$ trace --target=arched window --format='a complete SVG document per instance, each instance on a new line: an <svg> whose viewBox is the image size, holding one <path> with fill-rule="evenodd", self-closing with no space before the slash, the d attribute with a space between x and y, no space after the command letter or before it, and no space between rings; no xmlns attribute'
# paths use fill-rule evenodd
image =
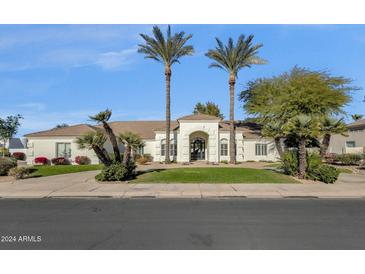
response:
<svg viewBox="0 0 365 274"><path fill-rule="evenodd" d="M220 155L223 156L228 156L228 140L226 139L221 139L220 144Z"/></svg>
<svg viewBox="0 0 365 274"><path fill-rule="evenodd" d="M166 140L164 139L162 140L161 141L161 156L165 156L166 146Z"/></svg>

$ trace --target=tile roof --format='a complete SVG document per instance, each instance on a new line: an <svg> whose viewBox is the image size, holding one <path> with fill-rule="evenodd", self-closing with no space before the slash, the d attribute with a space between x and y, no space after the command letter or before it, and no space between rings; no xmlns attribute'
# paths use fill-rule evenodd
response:
<svg viewBox="0 0 365 274"><path fill-rule="evenodd" d="M165 121L120 121L118 122L111 122L109 123L115 134L118 135L124 132L130 131L140 135L144 139L155 139L155 131L165 131ZM79 136L91 131L94 131L98 129L102 129L101 125L94 126L83 124L72 126L44 131L32 133L25 135L27 137L36 137ZM260 131L260 126L254 123L250 123L236 122L236 132L242 132L245 138L258 138L261 136ZM221 131L229 131L229 121L219 121L219 127ZM171 121L171 130L177 130L179 125L177 121Z"/></svg>
<svg viewBox="0 0 365 274"><path fill-rule="evenodd" d="M215 116L203 114L201 113L197 113L199 114L194 114L181 117L176 120L221 120L221 118Z"/></svg>
<svg viewBox="0 0 365 274"><path fill-rule="evenodd" d="M358 127L362 128L364 127L365 129L365 119L362 119L358 120L347 125L347 127L351 129L352 128L360 128Z"/></svg>
<svg viewBox="0 0 365 274"><path fill-rule="evenodd" d="M69 126L61 128L56 128L49 130L41 131L33 133L27 134L26 133L25 137L40 137L65 136L79 136L91 131L95 131L97 127L85 124L79 124L77 125Z"/></svg>

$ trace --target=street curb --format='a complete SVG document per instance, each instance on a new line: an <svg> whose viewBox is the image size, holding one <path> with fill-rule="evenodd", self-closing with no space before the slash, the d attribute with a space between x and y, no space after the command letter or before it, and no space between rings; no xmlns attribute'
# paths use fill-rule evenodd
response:
<svg viewBox="0 0 365 274"><path fill-rule="evenodd" d="M54 195L49 196L1 196L0 199L149 199L154 200L177 199L190 199L203 200L222 199L226 200L233 199L231 200L240 199L283 199L287 200L296 199L350 199L365 199L365 196L310 196L306 195L300 196L297 195L293 196L282 196L270 195L266 196L252 195L247 196L243 195L229 196L208 196L202 197L197 195L183 196L171 196L145 195L125 196L115 195L117 196L109 195L97 195L93 196L89 195L78 195L70 196Z"/></svg>

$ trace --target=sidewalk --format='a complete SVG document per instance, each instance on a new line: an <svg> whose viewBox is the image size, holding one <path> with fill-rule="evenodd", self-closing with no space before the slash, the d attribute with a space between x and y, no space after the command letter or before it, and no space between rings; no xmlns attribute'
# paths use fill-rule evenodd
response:
<svg viewBox="0 0 365 274"><path fill-rule="evenodd" d="M45 198L76 197L102 197L125 198L228 198L232 197L243 198L365 198L365 176L353 174L341 174L338 183L325 185L321 183L315 184L129 184L125 183L111 184L96 183L94 177L99 171L85 172L30 179L15 181L8 177L0 182L0 198Z"/></svg>

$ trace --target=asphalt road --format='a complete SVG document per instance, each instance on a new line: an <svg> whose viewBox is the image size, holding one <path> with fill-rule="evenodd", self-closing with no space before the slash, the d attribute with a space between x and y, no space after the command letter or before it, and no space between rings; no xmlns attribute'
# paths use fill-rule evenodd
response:
<svg viewBox="0 0 365 274"><path fill-rule="evenodd" d="M275 200L263 199L176 200L138 199L64 199L0 199L0 249L365 249L365 200L279 199Z"/></svg>

